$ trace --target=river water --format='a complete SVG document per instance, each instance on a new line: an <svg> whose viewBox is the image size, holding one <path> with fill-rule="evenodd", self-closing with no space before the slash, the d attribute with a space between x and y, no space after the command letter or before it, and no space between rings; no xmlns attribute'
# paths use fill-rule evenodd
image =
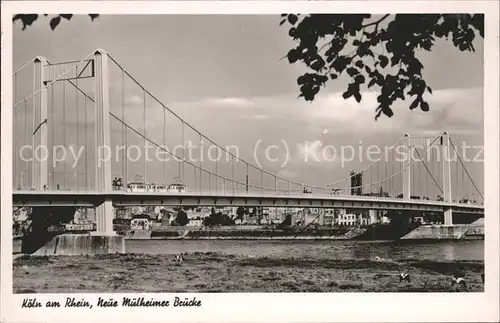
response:
<svg viewBox="0 0 500 323"><path fill-rule="evenodd" d="M202 252L215 252L227 254L261 257L296 258L308 257L317 258L344 259L367 259L377 257L385 259L411 259L440 261L473 260L484 261L484 240L426 241L363 241L335 240L329 241L297 240L293 241L287 240L126 240L126 252L141 254L172 254ZM14 244L14 250L20 252L20 241L16 240Z"/></svg>
<svg viewBox="0 0 500 323"><path fill-rule="evenodd" d="M440 261L473 260L484 261L484 240L438 241L354 241L310 241L298 240L294 241L278 240L126 240L126 253L165 254L171 254L199 252L215 252L227 254L236 254L248 256L263 257L268 256L288 258L292 257L297 258L305 257L339 259L365 259L377 257L385 259L411 259Z"/></svg>

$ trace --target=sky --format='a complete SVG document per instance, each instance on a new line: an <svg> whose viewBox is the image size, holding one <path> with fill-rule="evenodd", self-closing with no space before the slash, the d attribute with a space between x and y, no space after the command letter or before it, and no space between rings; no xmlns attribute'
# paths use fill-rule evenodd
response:
<svg viewBox="0 0 500 323"><path fill-rule="evenodd" d="M295 79L307 70L301 65L290 65L283 57L294 44L288 36L288 29L279 26L280 17L275 15L181 15L129 16L109 15L92 22L88 16L76 16L70 21L62 21L55 31L50 30L47 18L43 17L22 32L20 23L14 27L13 65L15 69L36 56L44 56L51 62L81 60L97 48L103 48L114 58L137 80L163 103L201 132L222 146L234 145L238 147L240 157L255 164L254 148L259 141L260 147L256 154L259 164L270 171L295 181L324 185L346 176L351 169L362 169L367 161L354 161L345 165L336 160L304 161L304 145L319 151L330 144L336 147L366 145L391 145L406 132L414 136L433 136L445 131L449 132L455 143L465 141L470 145L483 145L483 40L476 38L476 53L458 52L450 42L438 41L432 52L418 52L424 68L423 74L434 93L427 97L431 112L408 111L409 102L399 102L394 106L395 116L391 118L382 117L375 122L376 93L364 90L363 101L345 100L341 96L347 85L345 78L330 82L311 104L298 97L299 90ZM128 79L123 96L125 120L142 132L144 128L142 120L144 100L143 92ZM147 133L161 142L164 129L162 108L147 96ZM118 71L110 62L111 84L111 110L121 115L120 91L121 85ZM64 128L71 143L77 135L82 139L83 120L79 111L78 127ZM151 163L147 168L147 182L152 181L163 174L161 163ZM483 164L475 162L468 167L481 188L483 184ZM123 138L120 124L112 121L112 141L121 142ZM167 125L173 132L166 135L174 142L181 130L172 117ZM127 169L128 179L144 171L140 161ZM273 152L277 161L263 160L264 147L279 146ZM27 81L18 86L27 92L32 88L32 81ZM114 163L113 173L118 176L124 167ZM56 124L54 139L58 139L62 126ZM169 175L166 182L174 181L173 175ZM174 174L174 165L166 173Z"/></svg>

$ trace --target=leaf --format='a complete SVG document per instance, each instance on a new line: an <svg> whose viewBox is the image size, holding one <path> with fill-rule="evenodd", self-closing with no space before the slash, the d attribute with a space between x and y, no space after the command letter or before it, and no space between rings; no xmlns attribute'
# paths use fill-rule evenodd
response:
<svg viewBox="0 0 500 323"><path fill-rule="evenodd" d="M289 18L294 25L287 26L289 34L294 41L296 52L289 54L289 61L304 63L312 76L306 78L300 86L301 96L310 101L324 87L327 81L338 80L345 71L352 82L343 94L344 99L354 96L357 101L362 93L359 88L364 83L370 88L377 86L378 115L392 116L394 103L401 100L412 110L418 109L429 110L429 103L422 103L425 92L432 94L434 90L425 83L422 64L415 51L424 50L432 51L438 39L451 42L454 50L474 50L474 40L484 33L484 14L420 14L394 15L385 22L379 25L376 18L366 21L366 15L320 14L310 14L303 16L294 13L291 18L287 15L283 15L278 19L285 20L284 24L288 24ZM320 76L327 77L326 81L320 80ZM373 57L373 62L366 58L369 56ZM326 49L318 52L318 48ZM315 74L314 69L319 70Z"/></svg>
<svg viewBox="0 0 500 323"><path fill-rule="evenodd" d="M301 75L303 76L298 77L297 82L298 85L302 85L306 83L307 81L307 74L305 75Z"/></svg>
<svg viewBox="0 0 500 323"><path fill-rule="evenodd" d="M425 112L429 111L429 106L427 102L422 101L420 105L421 110Z"/></svg>
<svg viewBox="0 0 500 323"><path fill-rule="evenodd" d="M52 18L50 22L50 26L52 30L55 30L56 26L57 27L61 20L61 18L59 15L58 17Z"/></svg>
<svg viewBox="0 0 500 323"><path fill-rule="evenodd" d="M298 49L292 49L288 52L287 57L290 63L295 63L300 57L300 53Z"/></svg>
<svg viewBox="0 0 500 323"><path fill-rule="evenodd" d="M22 30L25 30L27 26L31 26L34 21L37 20L38 16L37 14L18 14L13 17L13 22L15 22L17 20L21 20L23 26Z"/></svg>
<svg viewBox="0 0 500 323"><path fill-rule="evenodd" d="M418 99L415 99L411 104L409 108L411 110L415 109L418 105L419 101Z"/></svg>
<svg viewBox="0 0 500 323"><path fill-rule="evenodd" d="M61 17L67 20L70 20L72 18L73 14L60 14Z"/></svg>
<svg viewBox="0 0 500 323"><path fill-rule="evenodd" d="M288 17L288 22L289 20L290 24L295 25L295 24L298 20L298 17L297 16L293 14L289 14Z"/></svg>
<svg viewBox="0 0 500 323"><path fill-rule="evenodd" d="M360 93L358 92L353 94L355 95L354 96L356 100L358 103L361 102L362 97Z"/></svg>
<svg viewBox="0 0 500 323"><path fill-rule="evenodd" d="M350 90L346 90L348 91L345 91L342 95L344 99L347 99L353 95L353 94Z"/></svg>
<svg viewBox="0 0 500 323"><path fill-rule="evenodd" d="M354 80L355 80L356 83L361 84L365 83L365 77L362 75L360 74L356 76Z"/></svg>
<svg viewBox="0 0 500 323"><path fill-rule="evenodd" d="M284 18L283 20L281 20L279 24L280 26L284 24L286 21Z"/></svg>
<svg viewBox="0 0 500 323"><path fill-rule="evenodd" d="M392 115L394 114L392 109L388 106L384 106L384 109L383 107L382 111L386 116L390 118L390 117L394 116Z"/></svg>
<svg viewBox="0 0 500 323"><path fill-rule="evenodd" d="M99 17L99 14L89 14L89 15L91 19L91 21L93 21Z"/></svg>
<svg viewBox="0 0 500 323"><path fill-rule="evenodd" d="M359 72L356 68L352 67L351 67L346 70L348 74L352 77L358 74L359 74Z"/></svg>
<svg viewBox="0 0 500 323"><path fill-rule="evenodd" d="M389 61L387 57L383 55L379 55L380 66L383 68L384 68L388 65Z"/></svg>
<svg viewBox="0 0 500 323"><path fill-rule="evenodd" d="M347 62L344 56L339 56L332 62L331 67L332 67L339 73L340 73L344 70L347 65Z"/></svg>
<svg viewBox="0 0 500 323"><path fill-rule="evenodd" d="M321 60L317 60L310 65L310 66L313 70L317 71L321 70L324 66L324 62Z"/></svg>

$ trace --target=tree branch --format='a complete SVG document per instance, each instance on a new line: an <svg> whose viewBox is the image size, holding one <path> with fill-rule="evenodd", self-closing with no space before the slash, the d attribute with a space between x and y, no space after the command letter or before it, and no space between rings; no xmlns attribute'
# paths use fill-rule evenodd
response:
<svg viewBox="0 0 500 323"><path fill-rule="evenodd" d="M391 15L389 14L384 15L382 18L381 18L378 20L367 24L362 26L362 28L364 28L374 25L376 26L375 29L378 29L378 25L384 20Z"/></svg>

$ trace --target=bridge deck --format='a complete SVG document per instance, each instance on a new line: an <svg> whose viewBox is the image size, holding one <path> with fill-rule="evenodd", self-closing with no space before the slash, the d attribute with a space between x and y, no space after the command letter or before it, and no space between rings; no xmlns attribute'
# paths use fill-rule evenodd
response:
<svg viewBox="0 0 500 323"><path fill-rule="evenodd" d="M282 195L250 193L222 194L216 194L212 192L168 193L144 192L130 192L114 191L105 193L97 192L51 191L14 191L13 196L14 206L65 206L69 205L90 207L99 205L106 200L111 200L115 206L139 206L154 205L177 206L181 205L190 206L226 206L301 207L328 208L342 208L400 210L431 211L443 211L448 208L460 213L484 214L484 205L456 203L449 203L442 201L420 200L406 200L399 198L393 198L366 196L302 194L298 195Z"/></svg>

